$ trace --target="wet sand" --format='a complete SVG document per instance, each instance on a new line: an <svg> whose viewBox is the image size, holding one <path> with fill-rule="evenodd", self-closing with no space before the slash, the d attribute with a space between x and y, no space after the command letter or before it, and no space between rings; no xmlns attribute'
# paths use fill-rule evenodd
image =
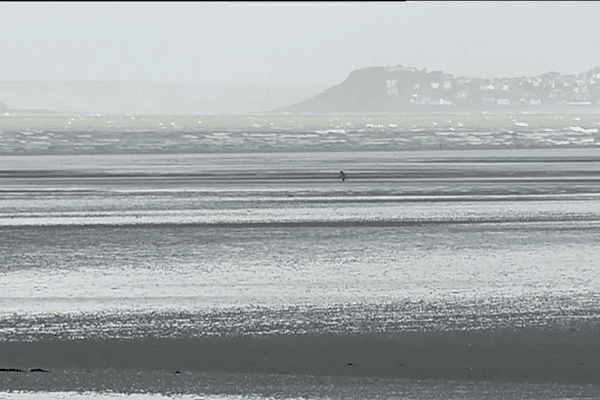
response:
<svg viewBox="0 0 600 400"><path fill-rule="evenodd" d="M591 385L600 390L600 347L597 342L600 327L597 297L580 295L578 307L573 296L557 299L521 299L510 304L458 301L454 304L420 302L366 307L360 304L321 308L293 307L288 309L255 307L237 310L228 308L207 313L101 313L78 315L59 314L3 318L4 341L0 345L0 368L37 369L59 372L58 378L53 375L35 375L36 388L47 390L99 390L124 384L106 379L103 370L111 369L114 375L123 374L133 387L151 389L141 383L131 383L135 377L156 374L169 377L176 371L192 374L207 372L290 375L301 381L305 375L318 379L331 376L396 379L395 384L404 385L399 379L420 379L478 381L481 388L499 381L513 385L517 382L571 384L582 390ZM5 373L0 378L4 388L17 390L34 378L15 380ZM192 390L170 381L160 391L188 392ZM87 371L86 379L73 378ZM260 375L246 375L255 378L260 382ZM64 375L60 374L62 370L74 371ZM90 374L99 374L100 378L91 378Z"/></svg>
<svg viewBox="0 0 600 400"><path fill-rule="evenodd" d="M261 338L226 338L131 340L48 341L28 343L5 343L1 344L3 365L21 369L39 368L51 370L69 368L105 369L109 368L145 371L215 371L243 373L272 373L323 376L355 376L389 378L487 380L600 384L600 348L597 343L598 331L596 326L593 330L519 329L513 331L422 332L386 334L326 335L278 335Z"/></svg>
<svg viewBox="0 0 600 400"><path fill-rule="evenodd" d="M45 368L53 373L1 373L1 388L20 390L29 383L39 390L89 390L137 388L131 377L170 377L177 370L193 381L209 374L227 374L261 383L265 373L282 381L275 392L291 382L359 377L363 383L403 379L435 379L428 383L414 383L407 395L415 397L428 385L443 393L446 380L469 381L484 391L501 383L517 393L523 385L548 384L532 397L545 398L551 385L566 384L582 396L592 397L600 376L598 276L598 153L589 148L568 151L364 153L172 156L5 157L1 160L0 224L1 286L7 294L0 298L0 368ZM170 383L150 387L161 392L190 392L208 389ZM336 176L340 162L349 175L343 185ZM221 393L236 391L215 384Z"/></svg>
<svg viewBox="0 0 600 400"><path fill-rule="evenodd" d="M102 398L97 393L113 394L118 393L160 393L174 399L178 395L188 394L210 399L345 399L395 399L399 398L422 399L518 399L596 399L600 392L600 385L548 383L485 381L474 382L453 380L368 378L360 377L298 375L281 373L269 374L187 371L145 371L112 368L108 369L54 369L47 373L35 372L0 372L0 384L9 399L36 399L36 393L19 397L18 393L24 391L42 392L44 398L72 398L65 396L60 396L60 392L81 393L84 398ZM48 396L49 392L57 392L55 396Z"/></svg>

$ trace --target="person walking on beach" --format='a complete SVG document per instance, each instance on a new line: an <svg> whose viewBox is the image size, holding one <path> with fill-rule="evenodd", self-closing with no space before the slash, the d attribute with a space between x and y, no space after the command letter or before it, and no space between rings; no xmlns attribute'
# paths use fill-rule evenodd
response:
<svg viewBox="0 0 600 400"><path fill-rule="evenodd" d="M340 177L343 183L344 181L345 183L346 174L342 171L340 171Z"/></svg>

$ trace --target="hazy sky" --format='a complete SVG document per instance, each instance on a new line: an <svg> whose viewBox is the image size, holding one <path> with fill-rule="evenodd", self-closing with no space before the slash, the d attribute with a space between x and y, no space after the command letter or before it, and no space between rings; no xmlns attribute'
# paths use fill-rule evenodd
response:
<svg viewBox="0 0 600 400"><path fill-rule="evenodd" d="M401 64L473 77L496 77L541 74L552 70L565 74L582 72L600 65L600 2L497 2L319 3L162 3L158 2L110 3L72 2L68 3L0 2L0 80L167 80L190 83L211 84L231 83L304 85L341 83L353 70L365 67Z"/></svg>

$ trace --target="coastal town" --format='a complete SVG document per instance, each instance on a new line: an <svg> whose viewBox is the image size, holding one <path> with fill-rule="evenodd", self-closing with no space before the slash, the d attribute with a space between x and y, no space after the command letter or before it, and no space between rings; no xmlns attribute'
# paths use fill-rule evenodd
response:
<svg viewBox="0 0 600 400"><path fill-rule="evenodd" d="M387 95L392 98L399 98L401 103L424 106L434 105L466 107L473 106L562 106L600 106L600 67L575 75L562 75L557 72L549 72L539 76L487 79L458 76L438 71L419 70L401 65L385 68Z"/></svg>
<svg viewBox="0 0 600 400"><path fill-rule="evenodd" d="M430 110L461 111L496 109L501 108L515 109L526 108L542 109L575 108L597 109L600 105L600 67L575 75L563 75L557 72L550 72L537 76L488 79L457 76L441 71L429 71L400 65L391 67L368 67L351 72L345 81L326 90L313 98L283 108L278 111L308 113L421 112Z"/></svg>

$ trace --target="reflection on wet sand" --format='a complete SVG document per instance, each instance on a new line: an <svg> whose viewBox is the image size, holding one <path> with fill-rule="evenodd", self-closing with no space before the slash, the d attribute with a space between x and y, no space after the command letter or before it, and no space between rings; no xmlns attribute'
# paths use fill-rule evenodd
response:
<svg viewBox="0 0 600 400"><path fill-rule="evenodd" d="M599 151L592 149L563 150L299 153L102 156L13 156L0 159L0 338L0 368L41 369L73 372L78 378L63 376L62 384L39 383L38 389L71 390L85 368L100 376L110 368L142 374L166 374L173 370L192 375L213 371L243 375L269 373L299 381L308 374L319 380L334 375L357 376L366 379L430 379L465 379L487 388L489 381L518 382L568 382L587 394L599 383L598 313L600 208L598 202ZM1 378L7 388L22 388L23 379ZM98 390L98 385L88 381L77 388ZM338 171L351 177L341 184Z"/></svg>

